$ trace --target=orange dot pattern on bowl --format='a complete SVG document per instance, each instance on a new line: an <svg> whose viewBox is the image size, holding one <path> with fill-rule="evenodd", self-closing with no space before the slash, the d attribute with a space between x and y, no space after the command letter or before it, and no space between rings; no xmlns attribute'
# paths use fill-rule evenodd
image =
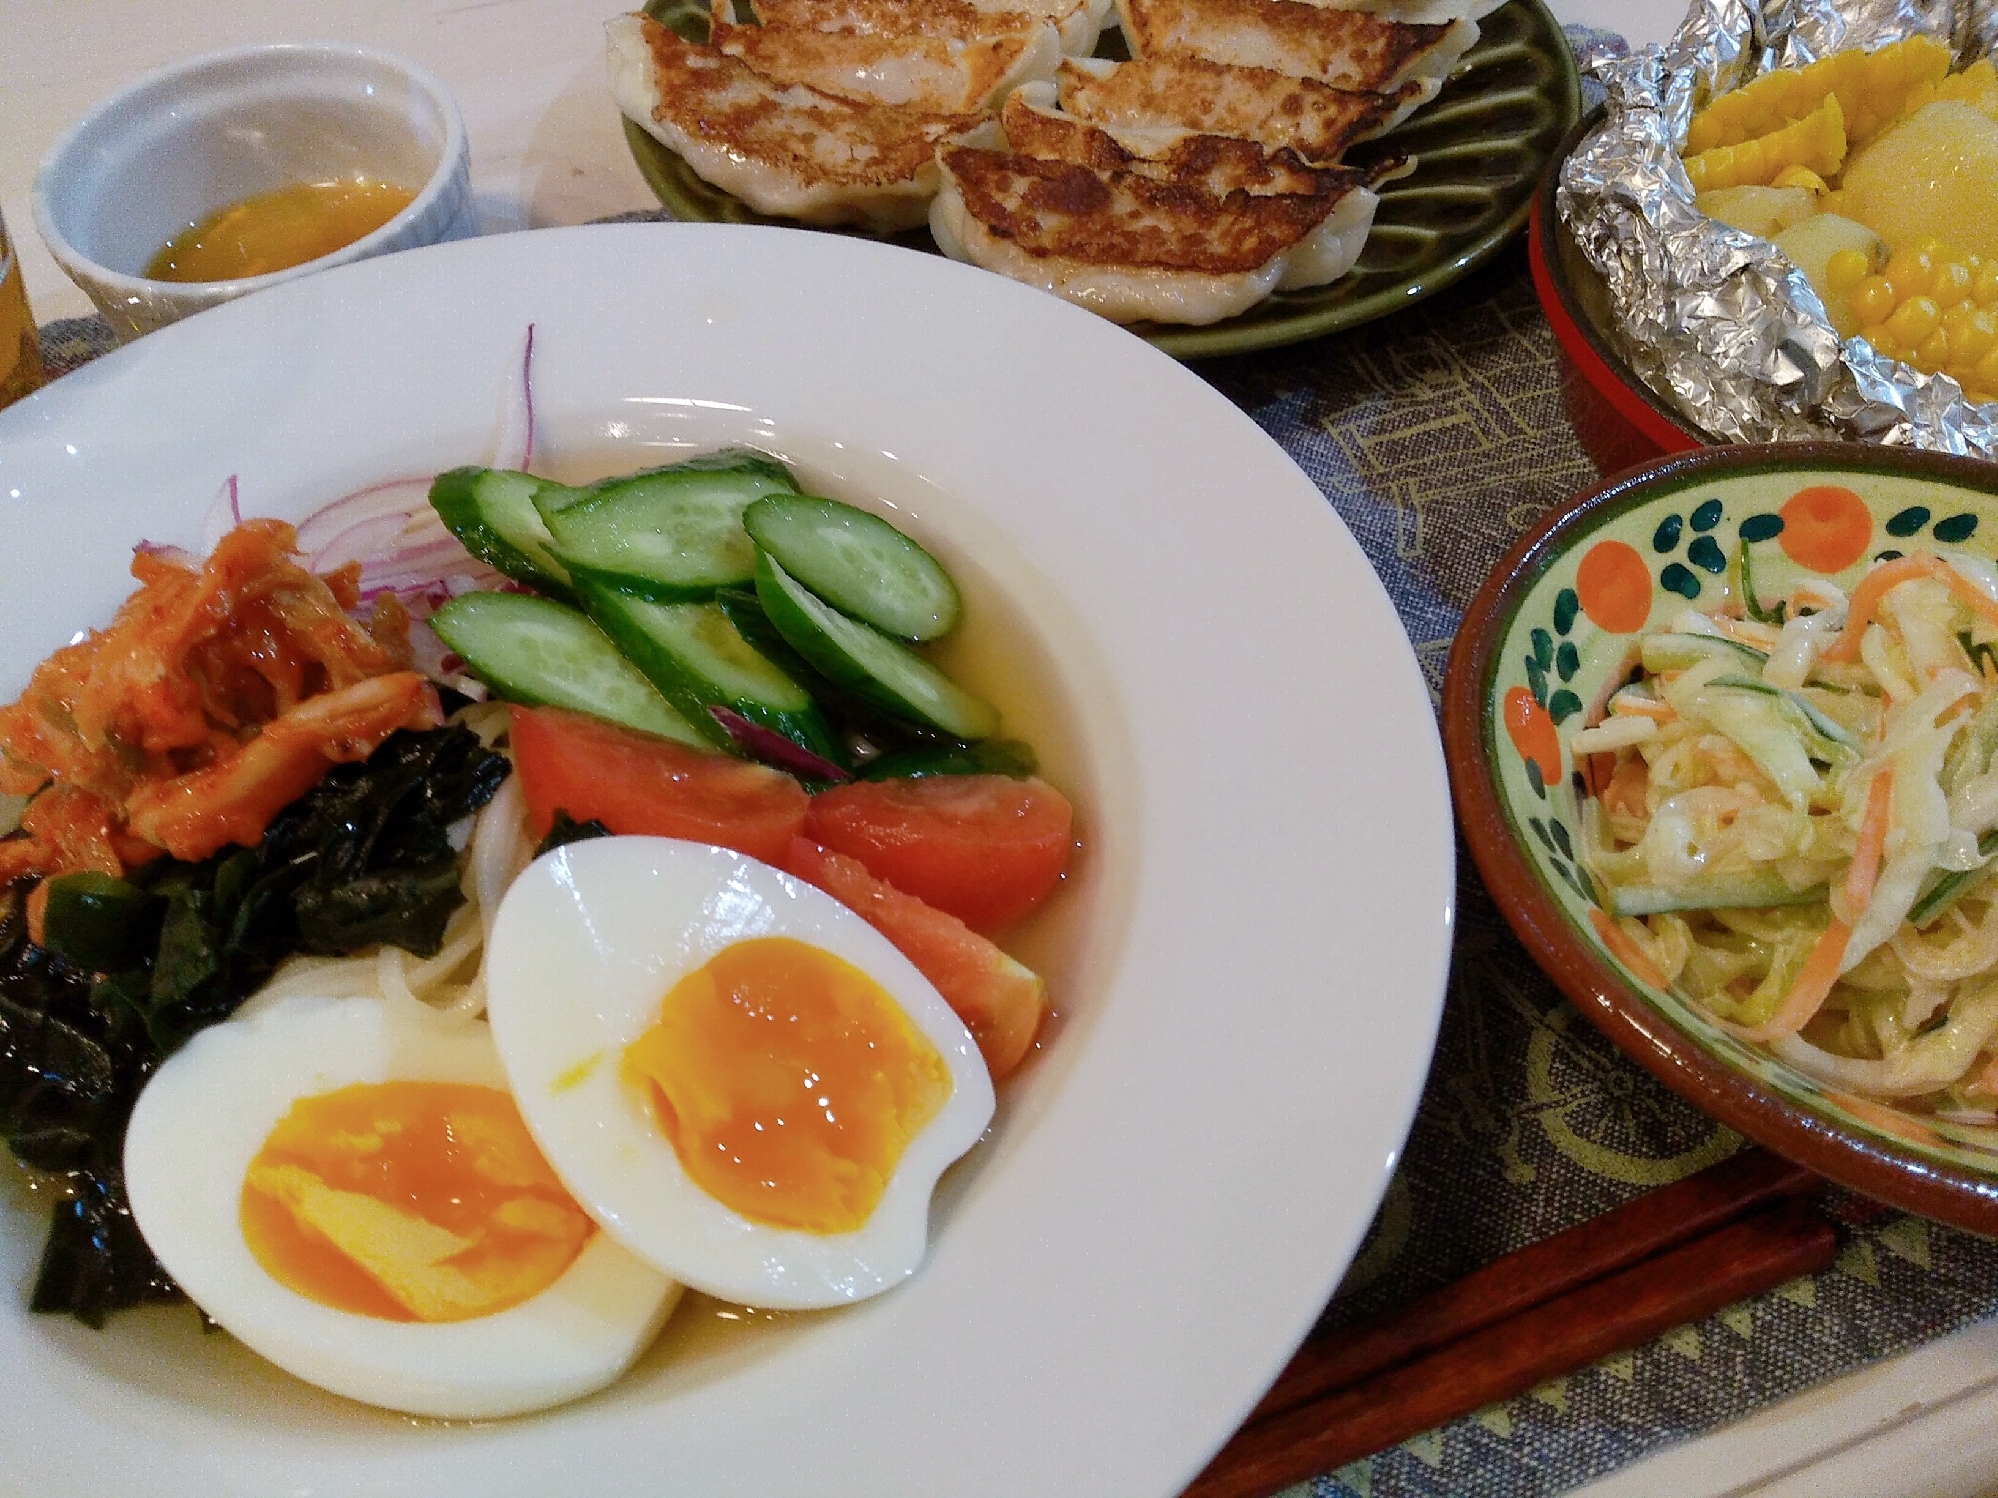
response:
<svg viewBox="0 0 1998 1498"><path fill-rule="evenodd" d="M1639 632L1648 620L1654 596L1654 581L1641 555L1632 545L1616 540L1602 540L1590 547L1583 557L1577 572L1576 589L1583 610L1596 626L1610 633L1625 634Z"/></svg>
<svg viewBox="0 0 1998 1498"><path fill-rule="evenodd" d="M1800 567L1827 575L1839 573L1862 559L1873 537L1873 515L1863 500L1850 489L1833 485L1804 487L1781 506L1783 528L1778 539L1783 552Z"/></svg>
<svg viewBox="0 0 1998 1498"><path fill-rule="evenodd" d="M1509 736L1518 754L1537 768L1543 785L1553 785L1559 782L1561 761L1559 740L1553 720L1525 686L1515 686L1507 691L1503 700L1502 717Z"/></svg>

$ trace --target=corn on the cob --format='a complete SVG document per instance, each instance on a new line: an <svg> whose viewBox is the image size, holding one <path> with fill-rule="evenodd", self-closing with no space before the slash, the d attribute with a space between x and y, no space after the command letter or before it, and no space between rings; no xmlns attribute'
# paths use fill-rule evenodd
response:
<svg viewBox="0 0 1998 1498"><path fill-rule="evenodd" d="M1861 336L1880 354L1907 362L1924 372L1949 374L1973 401L1998 400L1998 264L1973 255L1958 255L1937 241L1926 241L1895 252L1880 272L1871 274L1864 255L1849 250L1833 255L1826 265L1826 278L1833 288L1848 293Z"/></svg>
<svg viewBox="0 0 1998 1498"><path fill-rule="evenodd" d="M1836 97L1844 113L1847 138L1852 145L1862 144L1909 112L1905 105L1912 92L1941 85L1952 59L1948 47L1932 38L1918 36L1869 52L1849 49L1802 68L1773 71L1714 101L1692 120L1683 154L1689 156L1767 136L1814 113L1827 97Z"/></svg>
<svg viewBox="0 0 1998 1498"><path fill-rule="evenodd" d="M1998 120L1998 69L1990 58L1985 58L1958 73L1930 82L1924 82L1909 92L1900 109L1898 119L1907 119L1930 102L1952 100L1969 104L1991 119Z"/></svg>
<svg viewBox="0 0 1998 1498"><path fill-rule="evenodd" d="M1842 108L1836 95L1829 93L1812 113L1788 127L1733 145L1718 146L1686 158L1684 163L1695 193L1742 185L1766 185L1789 168L1800 166L1822 177L1837 171L1845 159L1846 141Z"/></svg>
<svg viewBox="0 0 1998 1498"><path fill-rule="evenodd" d="M1824 195L1830 190L1823 178L1809 168L1793 164L1778 174L1771 185L1780 188L1802 188L1820 196Z"/></svg>

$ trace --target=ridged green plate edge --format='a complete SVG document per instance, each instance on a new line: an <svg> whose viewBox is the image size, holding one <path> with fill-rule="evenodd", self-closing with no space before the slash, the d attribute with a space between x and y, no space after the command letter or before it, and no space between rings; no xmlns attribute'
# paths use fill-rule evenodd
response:
<svg viewBox="0 0 1998 1498"><path fill-rule="evenodd" d="M1439 97L1391 135L1352 152L1355 163L1402 153L1419 157L1416 172L1384 187L1372 232L1353 273L1327 286L1276 294L1246 313L1202 328L1139 322L1129 329L1176 358L1192 359L1245 353L1305 341L1364 324L1444 289L1489 260L1525 223L1535 188L1580 113L1580 84L1573 57L1558 23L1540 0L1510 0L1480 22L1480 41L1463 59ZM682 220L783 225L791 221L764 216L698 178L681 158L627 119L624 134L641 175L666 209ZM688 0L654 0L647 12L686 35L705 37L707 9ZM915 230L891 241L934 252L927 230ZM1122 55L1121 36L1113 31L1114 55Z"/></svg>

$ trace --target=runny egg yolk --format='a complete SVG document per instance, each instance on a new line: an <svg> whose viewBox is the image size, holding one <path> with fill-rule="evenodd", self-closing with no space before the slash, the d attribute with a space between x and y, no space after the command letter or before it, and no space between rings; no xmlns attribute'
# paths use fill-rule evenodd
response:
<svg viewBox="0 0 1998 1498"><path fill-rule="evenodd" d="M297 1293L337 1309L398 1321L456 1321L494 1313L530 1298L557 1280L585 1246L595 1227L559 1181L534 1144L510 1095L498 1088L452 1083L393 1081L357 1084L295 1101L248 1167L239 1210L246 1243L267 1272Z"/></svg>
<svg viewBox="0 0 1998 1498"><path fill-rule="evenodd" d="M624 1051L625 1074L647 1089L657 1118L690 1178L715 1199L744 1217L773 1226L829 1234L858 1230L874 1211L908 1143L938 1114L953 1089L945 1059L884 989L863 971L829 952L792 938L773 937L737 942L679 981L665 996L658 1021Z"/></svg>

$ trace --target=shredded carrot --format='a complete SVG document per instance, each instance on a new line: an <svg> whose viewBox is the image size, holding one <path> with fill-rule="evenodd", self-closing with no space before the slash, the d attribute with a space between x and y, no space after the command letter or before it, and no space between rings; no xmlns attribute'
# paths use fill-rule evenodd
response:
<svg viewBox="0 0 1998 1498"><path fill-rule="evenodd" d="M1659 989L1670 989L1670 984L1664 974L1629 934L1599 908L1591 907L1588 913L1592 925L1612 955L1644 983Z"/></svg>
<svg viewBox="0 0 1998 1498"><path fill-rule="evenodd" d="M1934 1130L1904 1112L1875 1100L1843 1092L1827 1089L1826 1097L1865 1122L1886 1133L1918 1143L1933 1146L1945 1143L1944 1139Z"/></svg>
<svg viewBox="0 0 1998 1498"><path fill-rule="evenodd" d="M1600 800L1605 810L1611 813L1642 817L1647 813L1648 764L1640 755L1630 754L1620 759L1600 794Z"/></svg>
<svg viewBox="0 0 1998 1498"><path fill-rule="evenodd" d="M1649 698L1630 693L1620 693L1610 699L1610 712L1617 716L1637 716L1649 718L1662 724L1675 721L1678 716L1670 704L1658 699Z"/></svg>
<svg viewBox="0 0 1998 1498"><path fill-rule="evenodd" d="M1587 795L1601 799L1614 772L1618 755L1614 752L1605 751L1582 756L1579 766Z"/></svg>
<svg viewBox="0 0 1998 1498"><path fill-rule="evenodd" d="M1954 573L1936 557L1923 553L1896 558L1876 566L1862 578L1850 597L1846 625L1839 637L1824 651L1823 660L1847 662L1858 659L1861 640L1886 592L1904 582L1934 576L1937 567Z"/></svg>
<svg viewBox="0 0 1998 1498"><path fill-rule="evenodd" d="M1843 960L1852 932L1846 923L1834 918L1812 949L1785 999L1776 1012L1760 1026L1735 1032L1750 1041L1765 1043L1796 1033L1817 1013L1839 977Z"/></svg>
<svg viewBox="0 0 1998 1498"><path fill-rule="evenodd" d="M1992 598L1957 570L1939 559L1935 559L1939 570L1936 575L1949 586L1952 593L1988 622L1998 624L1998 601Z"/></svg>
<svg viewBox="0 0 1998 1498"><path fill-rule="evenodd" d="M1977 1085L1979 1089L1988 1094L1998 1096L1998 1056L1994 1056L1987 1063L1981 1074Z"/></svg>
<svg viewBox="0 0 1998 1498"><path fill-rule="evenodd" d="M1848 868L1845 883L1846 906L1855 919L1866 910L1872 899L1891 819L1892 772L1890 767L1884 767L1875 774L1870 785L1853 859Z"/></svg>
<svg viewBox="0 0 1998 1498"><path fill-rule="evenodd" d="M1988 621L1998 625L1998 602L1939 557L1926 553L1918 553L1881 563L1864 577L1851 595L1846 626L1836 641L1824 653L1824 660L1849 662L1858 658L1861 638L1886 593L1902 583L1925 577L1943 582L1955 597Z"/></svg>
<svg viewBox="0 0 1998 1498"><path fill-rule="evenodd" d="M1765 651L1772 647L1780 633L1773 627L1749 620L1738 620L1725 615L1709 615L1708 620L1722 637Z"/></svg>

